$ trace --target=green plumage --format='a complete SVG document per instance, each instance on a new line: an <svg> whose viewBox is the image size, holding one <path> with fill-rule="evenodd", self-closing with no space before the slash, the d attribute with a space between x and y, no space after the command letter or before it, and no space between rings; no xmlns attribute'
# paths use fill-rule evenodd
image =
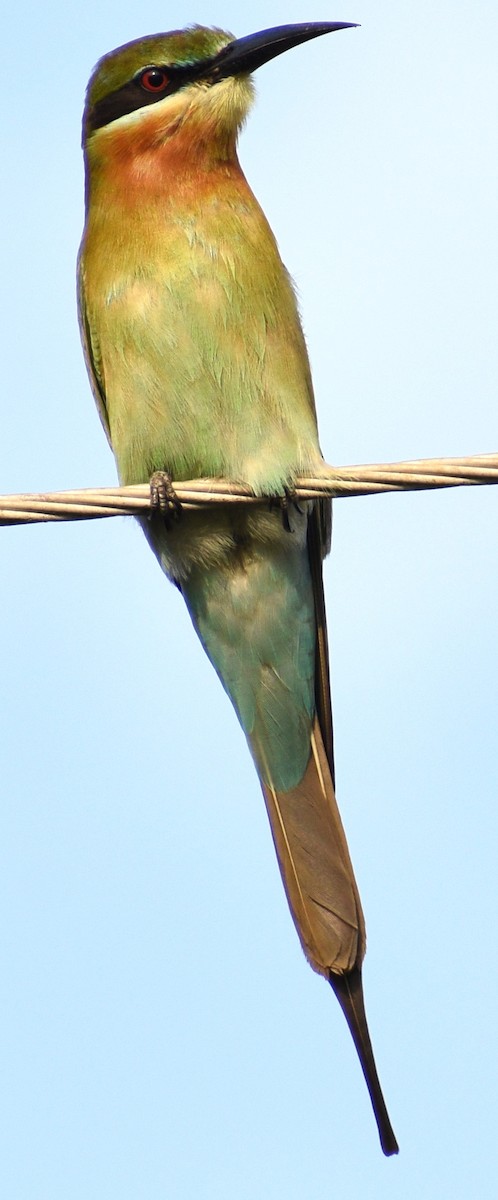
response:
<svg viewBox="0 0 498 1200"><path fill-rule="evenodd" d="M310 737L315 705L315 616L306 542L307 515L292 514L293 534L283 529L281 513L275 512L273 516L264 518L269 541L244 536L244 515L238 519L239 543L230 557L208 570L194 568L182 588L191 616L200 638L223 684L231 698L263 780L284 791L296 786L303 777L310 754Z"/></svg>
<svg viewBox="0 0 498 1200"><path fill-rule="evenodd" d="M160 201L117 213L109 203L94 212L82 262L82 281L93 366L101 381L110 436L123 483L144 482L154 470L168 468L177 479L206 475L245 480L261 492L277 493L301 471L321 469L310 372L293 292L268 224L241 175L214 169L200 182L194 177L185 198L174 189ZM102 276L98 297L92 296L92 259L98 255L97 269Z"/></svg>

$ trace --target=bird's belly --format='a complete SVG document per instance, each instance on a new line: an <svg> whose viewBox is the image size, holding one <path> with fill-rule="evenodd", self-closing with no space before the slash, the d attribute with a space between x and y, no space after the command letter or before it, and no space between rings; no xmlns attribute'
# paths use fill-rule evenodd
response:
<svg viewBox="0 0 498 1200"><path fill-rule="evenodd" d="M299 324L280 319L275 307L260 296L253 307L232 280L230 289L226 275L212 271L189 274L187 286L169 277L124 280L108 294L99 314L100 342L110 433L121 479L124 483L145 482L155 470L167 470L177 479L201 476L223 476L246 481L259 491L279 491L300 472L319 467L320 459L307 358Z"/></svg>

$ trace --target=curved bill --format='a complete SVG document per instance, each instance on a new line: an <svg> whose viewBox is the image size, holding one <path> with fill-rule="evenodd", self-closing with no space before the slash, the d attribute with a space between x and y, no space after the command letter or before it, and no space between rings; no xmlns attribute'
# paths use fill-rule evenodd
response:
<svg viewBox="0 0 498 1200"><path fill-rule="evenodd" d="M357 27L355 23L334 22L332 23L316 23L294 24L271 28L233 41L224 47L214 59L210 74L220 78L253 71L280 54L306 41L341 29Z"/></svg>

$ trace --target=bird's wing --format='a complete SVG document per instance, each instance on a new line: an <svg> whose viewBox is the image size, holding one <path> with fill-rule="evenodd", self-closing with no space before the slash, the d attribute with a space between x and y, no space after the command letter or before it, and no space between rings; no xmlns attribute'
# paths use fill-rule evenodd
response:
<svg viewBox="0 0 498 1200"><path fill-rule="evenodd" d="M333 785L335 782L332 717L327 627L323 581L322 562L325 555L329 552L331 536L331 501L325 500L314 506L310 515L308 525L308 549L315 607L316 632L315 699L318 719Z"/></svg>
<svg viewBox="0 0 498 1200"><path fill-rule="evenodd" d="M83 264L80 256L78 263L78 315L81 338L86 365L92 390L102 424L110 445L112 446L106 401L101 353L95 331L92 329L86 301L84 271Z"/></svg>

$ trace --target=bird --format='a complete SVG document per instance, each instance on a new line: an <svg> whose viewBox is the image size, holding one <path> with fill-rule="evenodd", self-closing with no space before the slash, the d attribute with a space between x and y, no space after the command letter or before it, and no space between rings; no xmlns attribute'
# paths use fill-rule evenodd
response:
<svg viewBox="0 0 498 1200"><path fill-rule="evenodd" d="M237 154L238 136L254 99L253 72L277 56L312 39L353 26L343 22L284 25L239 38L221 29L196 25L128 42L102 57L90 77L84 109L85 225L78 260L79 321L90 383L123 485L150 483L151 514L140 522L163 571L182 593L197 634L234 707L259 775L287 900L307 960L331 984L347 1020L367 1084L384 1154L399 1152L379 1082L364 1007L361 970L365 949L365 927L359 894L335 794L331 702L322 562L330 547L331 501L300 501L293 490L297 477L327 473L319 442L310 366L292 281L281 260L275 237L242 171ZM249 486L260 501L255 507L241 502L182 511L171 483L196 477L226 478Z"/></svg>

